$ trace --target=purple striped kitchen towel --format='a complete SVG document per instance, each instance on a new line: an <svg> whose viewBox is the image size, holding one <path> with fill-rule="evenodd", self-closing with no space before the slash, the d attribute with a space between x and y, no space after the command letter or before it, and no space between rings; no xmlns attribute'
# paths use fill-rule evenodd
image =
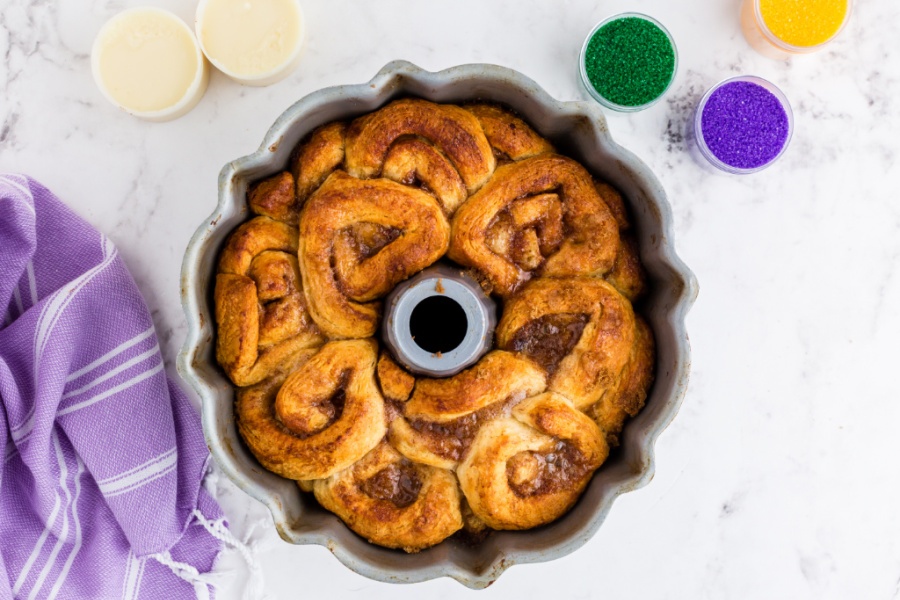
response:
<svg viewBox="0 0 900 600"><path fill-rule="evenodd" d="M0 367L0 532L0 598L74 598L78 599L135 598L189 598L212 595L202 574L210 571L221 547L214 533L222 524L222 512L201 485L209 457L196 413L181 390L167 379L151 317L138 289L112 243L66 207L46 188L24 176L4 175L0 177Z"/></svg>

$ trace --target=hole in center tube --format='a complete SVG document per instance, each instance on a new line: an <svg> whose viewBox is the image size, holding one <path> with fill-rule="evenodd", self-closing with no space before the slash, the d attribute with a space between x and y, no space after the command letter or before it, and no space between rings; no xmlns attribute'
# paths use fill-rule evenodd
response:
<svg viewBox="0 0 900 600"><path fill-rule="evenodd" d="M432 353L444 353L452 351L460 345L465 337L468 327L467 317L461 305L449 297L438 295L425 298L414 308L410 316L410 331L416 344L425 351Z"/></svg>

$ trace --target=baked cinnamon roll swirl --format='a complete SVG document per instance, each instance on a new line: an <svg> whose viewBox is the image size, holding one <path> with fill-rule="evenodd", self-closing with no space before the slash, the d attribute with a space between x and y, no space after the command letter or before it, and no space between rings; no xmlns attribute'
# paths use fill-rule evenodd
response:
<svg viewBox="0 0 900 600"><path fill-rule="evenodd" d="M503 296L509 296L534 274L550 277L581 275L603 275L613 267L619 243L618 226L610 210L599 194L589 173L575 161L556 154L544 154L498 167L493 177L455 213L452 223L452 236L448 256L456 262L476 269L487 279L493 291Z"/></svg>
<svg viewBox="0 0 900 600"><path fill-rule="evenodd" d="M336 170L304 205L300 222L299 263L311 315L316 324L331 338L360 338L373 336L378 326L381 304L374 301L389 292L396 284L439 259L446 251L449 240L449 225L435 199L422 191L382 179L362 181Z"/></svg>
<svg viewBox="0 0 900 600"><path fill-rule="evenodd" d="M287 478L298 480L323 479L357 462L380 442L386 431L384 402L374 378L378 345L372 340L348 340L328 343L292 372L271 378L255 386L238 391L236 411L239 430L251 451L264 467Z"/></svg>
<svg viewBox="0 0 900 600"><path fill-rule="evenodd" d="M593 473L607 457L608 449L603 433L591 419L575 408L569 400L557 394L547 393L528 399L513 407L511 417L488 422L477 434L468 454L457 469L460 486L474 514L493 529L526 529L550 522L566 512L577 499Z"/></svg>
<svg viewBox="0 0 900 600"><path fill-rule="evenodd" d="M347 469L314 483L313 488L316 497L322 506L336 514L354 531L371 542L390 548L401 548L407 552L417 552L440 542L462 528L459 487L453 474L449 471L411 462L400 455L386 443L381 443L367 455Z"/></svg>
<svg viewBox="0 0 900 600"><path fill-rule="evenodd" d="M478 120L483 129L490 144L498 158L516 161L540 154L554 152L553 146L523 121L511 113L495 105L485 104L464 105L465 110L471 112Z"/></svg>
<svg viewBox="0 0 900 600"><path fill-rule="evenodd" d="M321 344L324 339L308 313L296 256L298 241L296 230L285 223L262 217L257 217L242 225L230 236L220 257L214 295L217 326L217 359L233 382L239 386L255 384L271 374L274 369L299 351Z"/></svg>
<svg viewBox="0 0 900 600"><path fill-rule="evenodd" d="M573 401L577 408L585 410L615 387L624 368L628 364L635 341L636 329L635 317L630 303L607 282L596 278L541 278L531 282L508 302L496 331L498 346L524 354L542 366L550 375L548 389L562 394Z"/></svg>
<svg viewBox="0 0 900 600"><path fill-rule="evenodd" d="M630 232L622 231L620 235L620 242L613 268L603 277L631 302L639 300L644 294L646 290L646 274L639 258L637 241Z"/></svg>
<svg viewBox="0 0 900 600"><path fill-rule="evenodd" d="M378 380L383 394L386 400L397 402L404 402L409 398L415 384L415 379L412 375L401 368L386 352L382 352L377 365L377 370Z"/></svg>
<svg viewBox="0 0 900 600"><path fill-rule="evenodd" d="M621 293L632 302L640 298L646 290L646 274L639 258L638 247L622 196L613 188L604 182L596 182L595 186L599 195L609 208L615 219L618 226L620 240L616 255L615 262L611 270L605 275L605 279L613 285Z"/></svg>
<svg viewBox="0 0 900 600"><path fill-rule="evenodd" d="M382 176L402 184L420 187L432 193L439 201L446 214L452 214L468 195L466 184L451 162L437 149L429 143L418 138L401 138L392 145L383 163Z"/></svg>
<svg viewBox="0 0 900 600"><path fill-rule="evenodd" d="M543 391L547 385L543 371L530 361L508 352L492 351L474 366L451 377L443 379L421 379L417 381L411 398L403 407L403 417L392 421L388 436L393 446L408 458L421 463L449 469L454 468L465 454L479 428L487 421L509 413L510 407L525 398Z"/></svg>
<svg viewBox="0 0 900 600"><path fill-rule="evenodd" d="M346 126L343 122L335 122L316 129L307 140L300 144L294 152L291 161L291 172L295 182L295 194L298 205L301 205L325 180L332 172L340 167L344 160L344 138Z"/></svg>
<svg viewBox="0 0 900 600"><path fill-rule="evenodd" d="M251 187L248 194L248 204L251 211L258 215L264 216L293 225L297 224L299 220L299 209L300 205L295 194L295 184L293 175L289 172L283 171L256 184Z"/></svg>
<svg viewBox="0 0 900 600"><path fill-rule="evenodd" d="M436 173L444 174L444 170L437 166L438 158L449 161L470 194L478 189L490 178L495 166L495 160L491 148L477 119L469 112L457 106L437 104L419 99L403 99L391 103L375 112L356 119L348 128L346 142L346 169L350 175L363 179L377 176L382 173L388 154L395 142L414 136L430 143L435 149L435 153L428 152L418 160L432 165ZM432 181L426 169L415 172L422 182Z"/></svg>
<svg viewBox="0 0 900 600"><path fill-rule="evenodd" d="M636 416L643 407L654 379L655 351L655 343L651 328L641 316L635 315L636 331L635 340L630 353L629 359L616 384L595 404L587 411L606 434L608 443L612 446L618 445L620 433L627 418Z"/></svg>

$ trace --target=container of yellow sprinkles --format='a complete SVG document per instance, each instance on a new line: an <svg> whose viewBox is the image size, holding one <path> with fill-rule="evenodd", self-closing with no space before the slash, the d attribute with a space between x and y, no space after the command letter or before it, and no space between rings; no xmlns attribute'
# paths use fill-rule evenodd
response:
<svg viewBox="0 0 900 600"><path fill-rule="evenodd" d="M752 46L763 54L777 58L785 58L798 54L810 53L820 50L839 34L849 19L851 8L851 0L744 0L741 14L742 28L746 37Z"/></svg>

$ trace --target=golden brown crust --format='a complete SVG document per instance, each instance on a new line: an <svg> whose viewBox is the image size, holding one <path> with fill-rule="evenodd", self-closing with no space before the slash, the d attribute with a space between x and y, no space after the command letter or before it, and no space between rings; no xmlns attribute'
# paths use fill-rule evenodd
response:
<svg viewBox="0 0 900 600"><path fill-rule="evenodd" d="M394 447L411 460L441 468L453 469L466 453L480 427L490 420L509 414L510 408L525 398L545 390L547 380L542 370L528 360L503 351L492 351L473 367L449 378L418 380L411 399L403 406L403 417L392 420L388 437Z"/></svg>
<svg viewBox="0 0 900 600"><path fill-rule="evenodd" d="M526 400L512 409L512 417L490 421L479 431L469 453L457 470L460 486L473 512L490 527L496 529L525 529L548 523L566 512L578 497L593 473L607 457L608 449L603 434L597 425L562 396L552 393L546 393Z"/></svg>
<svg viewBox="0 0 900 600"><path fill-rule="evenodd" d="M390 548L401 548L407 552L416 552L439 543L460 529L463 525L460 510L460 496L455 477L450 471L409 462L386 443L382 443L366 456L349 468L314 484L315 497L327 509L335 513L354 531L371 542Z"/></svg>
<svg viewBox="0 0 900 600"><path fill-rule="evenodd" d="M610 271L605 275L605 279L615 287L621 293L633 303L646 293L647 281L647 276L639 257L639 249L635 236L630 230L631 226L626 208L622 197L614 188L603 182L595 181L595 188L613 215L619 228L620 240L616 253L615 263Z"/></svg>
<svg viewBox="0 0 900 600"><path fill-rule="evenodd" d="M300 144L293 154L291 161L291 171L296 182L295 190L298 207L322 184L329 175L344 162L344 137L347 126L341 122L335 122L316 129L306 142Z"/></svg>
<svg viewBox="0 0 900 600"><path fill-rule="evenodd" d="M487 353L476 365L453 376L441 379L419 379L412 396L406 406L406 415L412 417L425 417L439 421L449 421L473 412L492 404L514 398L519 400L543 390L546 384L543 372L529 361L522 359L511 353L498 350Z"/></svg>
<svg viewBox="0 0 900 600"><path fill-rule="evenodd" d="M243 386L259 382L290 357L307 348L320 345L324 339L308 313L295 254L298 244L296 231L287 224L264 217L257 217L242 225L230 236L220 257L214 296L217 327L216 349L218 362L236 385Z"/></svg>
<svg viewBox="0 0 900 600"><path fill-rule="evenodd" d="M595 180L594 185L598 194L609 209L615 220L620 231L624 231L630 229L630 223L627 211L622 196L611 186L604 182Z"/></svg>
<svg viewBox="0 0 900 600"><path fill-rule="evenodd" d="M585 410L616 386L620 376L630 357L636 334L635 317L630 303L609 284L597 278L569 278L553 279L543 278L532 281L518 294L508 301L496 332L497 344L504 349L521 351L527 355L535 345L533 340L543 335L556 336L556 332L533 332L527 344L517 343L516 334L530 323L550 315L585 315L584 327L574 344L559 360L548 384L548 389L559 393L572 400L578 409Z"/></svg>
<svg viewBox="0 0 900 600"><path fill-rule="evenodd" d="M267 469L290 479L303 480L324 478L355 463L377 445L386 432L384 402L374 379L377 346L373 340L351 340L328 343L286 377L271 378L256 386L238 392L237 413L239 430L251 451Z"/></svg>
<svg viewBox="0 0 900 600"><path fill-rule="evenodd" d="M284 223L273 220L266 217L256 217L241 225L230 235L220 256L218 266L220 273L224 273L244 275L248 272L252 261L260 253L269 250L295 254L298 247L298 237L296 229Z"/></svg>
<svg viewBox="0 0 900 600"><path fill-rule="evenodd" d="M417 186L435 195L447 215L452 214L468 195L466 185L454 167L440 151L430 144L418 138L401 138L392 145L384 161L382 176L402 184Z"/></svg>
<svg viewBox="0 0 900 600"><path fill-rule="evenodd" d="M346 142L346 170L354 177L369 178L378 176L382 171L385 160L392 145L404 136L417 136L430 142L448 159L458 173L470 194L478 189L491 177L495 164L495 160L491 148L477 119L470 113L457 106L437 104L417 99L401 99L393 102L375 112L356 119L348 128Z"/></svg>
<svg viewBox="0 0 900 600"><path fill-rule="evenodd" d="M540 154L554 152L553 146L538 134L522 120L510 112L498 106L490 104L471 104L463 107L478 119L492 148L503 157L516 161Z"/></svg>
<svg viewBox="0 0 900 600"><path fill-rule="evenodd" d="M290 172L284 171L252 185L248 194L248 205L253 213L264 216L293 225L298 224L300 204L296 199L294 177Z"/></svg>
<svg viewBox="0 0 900 600"><path fill-rule="evenodd" d="M319 327L331 338L360 338L372 336L377 329L381 306L375 300L387 293L399 282L436 261L446 252L449 238L449 225L434 198L424 192L383 179L362 181L336 170L309 199L303 209L300 224L299 262L311 316ZM373 248L369 243L380 237L384 238Z"/></svg>
<svg viewBox="0 0 900 600"><path fill-rule="evenodd" d="M629 356L629 361L618 380L618 384L588 411L607 436L607 440L612 447L619 444L618 436L627 418L635 416L644 405L655 376L655 343L651 329L642 317L636 314L636 337Z"/></svg>
<svg viewBox="0 0 900 600"><path fill-rule="evenodd" d="M552 277L579 275L603 275L613 267L619 242L618 228L612 213L597 192L590 174L575 161L555 154L545 154L498 167L492 179L458 209L452 221L452 235L448 258L481 271L490 282L495 292L503 296L509 296L534 274ZM505 247L511 249L524 246L537 250L541 257L536 261L517 260L514 253L500 254L504 246L492 239L499 235L493 227L499 222L509 221L508 235L513 238ZM552 205L558 199L561 207L545 214L542 219L515 217L515 206L532 200L528 197L539 197L542 204ZM520 211L526 216L535 212L530 206Z"/></svg>
<svg viewBox="0 0 900 600"><path fill-rule="evenodd" d="M637 242L633 235L628 232L622 232L613 268L605 276L606 281L611 284L630 301L634 302L643 296L646 291L647 285L646 273L639 257L639 250Z"/></svg>
<svg viewBox="0 0 900 600"><path fill-rule="evenodd" d="M387 352L383 350L377 364L377 370L378 380L383 394L386 399L397 402L405 402L409 397L412 392L415 382L415 378L410 374L404 370L392 359Z"/></svg>

